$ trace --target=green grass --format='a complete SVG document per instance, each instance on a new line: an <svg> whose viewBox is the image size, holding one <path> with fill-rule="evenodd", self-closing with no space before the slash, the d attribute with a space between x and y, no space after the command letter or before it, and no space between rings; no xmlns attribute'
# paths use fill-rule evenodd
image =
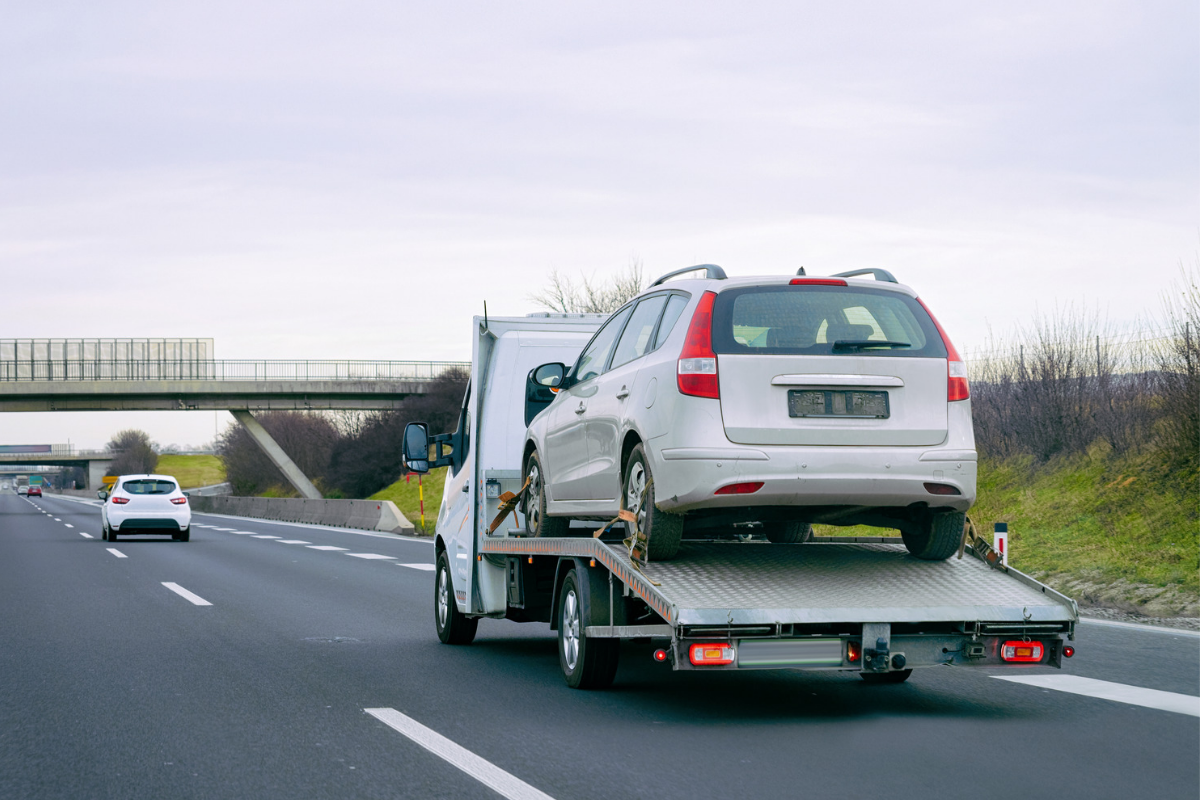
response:
<svg viewBox="0 0 1200 800"><path fill-rule="evenodd" d="M421 531L421 520L419 508L418 483L417 475L411 473L407 481L403 478L368 498L374 500L388 500L394 502L403 514ZM432 470L420 478L424 493L424 502L426 517L425 533L432 534L435 530L438 511L440 505L447 467Z"/></svg>
<svg viewBox="0 0 1200 800"><path fill-rule="evenodd" d="M156 469L157 473L175 477L182 489L187 489L221 483L225 480L224 466L216 455L163 455L159 457Z"/></svg>

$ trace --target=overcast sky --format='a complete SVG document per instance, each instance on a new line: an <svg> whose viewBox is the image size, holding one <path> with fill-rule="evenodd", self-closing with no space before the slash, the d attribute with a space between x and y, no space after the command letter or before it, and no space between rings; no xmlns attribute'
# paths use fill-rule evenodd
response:
<svg viewBox="0 0 1200 800"><path fill-rule="evenodd" d="M468 359L471 314L525 314L550 270L603 277L639 260L650 277L691 263L716 262L733 274L825 273L865 266L884 267L921 292L957 344L968 351L1054 307L1074 303L1128 324L1155 312L1161 294L1200 250L1200 3L1180 2L829 3L261 2L0 2L0 337L213 337L218 358ZM1 415L0 443L73 442L99 446L119 426L137 424L163 443L210 441L215 415L201 413Z"/></svg>

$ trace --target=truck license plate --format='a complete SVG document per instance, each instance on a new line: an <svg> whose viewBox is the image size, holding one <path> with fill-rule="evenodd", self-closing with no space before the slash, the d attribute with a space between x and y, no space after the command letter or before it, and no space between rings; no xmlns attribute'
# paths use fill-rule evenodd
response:
<svg viewBox="0 0 1200 800"><path fill-rule="evenodd" d="M884 419L890 416L888 392L884 391L832 390L788 390L788 408L790 417L838 417Z"/></svg>

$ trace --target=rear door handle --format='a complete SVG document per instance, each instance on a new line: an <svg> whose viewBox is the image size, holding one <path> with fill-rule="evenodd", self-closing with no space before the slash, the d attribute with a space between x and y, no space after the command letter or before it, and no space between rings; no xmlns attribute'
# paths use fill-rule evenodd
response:
<svg viewBox="0 0 1200 800"><path fill-rule="evenodd" d="M575 411L576 414L583 414L586 409L586 405L582 402L580 402L579 405Z"/></svg>
<svg viewBox="0 0 1200 800"><path fill-rule="evenodd" d="M625 386L622 386L620 391L616 395L616 399L624 399L629 396L630 392Z"/></svg>

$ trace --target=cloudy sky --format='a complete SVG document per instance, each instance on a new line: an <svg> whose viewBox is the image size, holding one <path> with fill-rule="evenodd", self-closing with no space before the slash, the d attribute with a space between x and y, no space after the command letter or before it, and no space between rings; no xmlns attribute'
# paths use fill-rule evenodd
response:
<svg viewBox="0 0 1200 800"><path fill-rule="evenodd" d="M551 270L604 277L640 260L649 276L697 262L718 262L732 274L824 273L865 266L885 267L921 292L957 343L969 350L1057 305L1077 304L1129 325L1154 315L1161 294L1200 250L1200 3L1186 1L943 3L728 2L724 3L370 2L36 3L0 1L0 337L213 337L218 358L462 359L469 356L468 319L475 313L524 314ZM207 442L224 414L0 416L0 443L67 441L99 446L119 425L138 424L162 442Z"/></svg>

